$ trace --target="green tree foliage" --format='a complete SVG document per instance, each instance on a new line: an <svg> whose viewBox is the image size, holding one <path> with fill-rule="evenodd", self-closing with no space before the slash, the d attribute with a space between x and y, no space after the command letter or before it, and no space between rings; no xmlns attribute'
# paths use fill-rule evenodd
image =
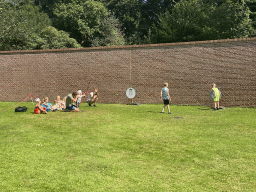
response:
<svg viewBox="0 0 256 192"><path fill-rule="evenodd" d="M178 1L179 0L145 0L147 1L143 1L142 8L142 18L143 18L140 24L141 25L139 28L142 33L141 33L143 41L145 41L145 37L149 35L150 32L151 34L151 30L149 30L152 25L156 25L156 27L158 23L157 22L158 17L164 15L167 11L170 13L171 13L174 6Z"/></svg>
<svg viewBox="0 0 256 192"><path fill-rule="evenodd" d="M249 17L250 12L248 8L243 1L233 1L227 0L216 3L216 1L212 0L207 1L199 0L192 0L188 1L182 0L176 4L172 10L172 13L166 12L165 16L160 16L158 26L153 25L153 33L151 38L153 42L157 43L164 42L194 41L200 40L219 39L234 38L247 37L255 34L255 30L251 27L251 21Z"/></svg>
<svg viewBox="0 0 256 192"><path fill-rule="evenodd" d="M79 1L81 0L73 0L69 3L61 3L55 6L54 13L54 24L56 28L69 32L73 38L74 38L84 46L96 46L119 45L124 45L124 39L122 34L119 28L118 20L113 17L107 10L102 3L91 0Z"/></svg>
<svg viewBox="0 0 256 192"><path fill-rule="evenodd" d="M70 47L91 46L108 46L128 44L157 43L219 39L234 38L256 36L256 0L124 0L18 0L2 0L0 3L0 50L59 48Z"/></svg>
<svg viewBox="0 0 256 192"><path fill-rule="evenodd" d="M40 6L44 11L44 12L48 14L50 18L54 18L54 14L53 13L55 6L56 6L62 3L66 3L64 4L70 3L73 1L71 0L32 0L36 6Z"/></svg>
<svg viewBox="0 0 256 192"><path fill-rule="evenodd" d="M47 15L39 11L39 8L34 6L31 4L21 4L21 1L4 1L6 2L1 2L0 6L1 8L0 13L0 50L10 50L31 49L36 48L37 43L40 39L38 35L43 28L50 25L50 21Z"/></svg>
<svg viewBox="0 0 256 192"><path fill-rule="evenodd" d="M67 33L63 32L58 32L56 29L52 28L53 34L47 33L46 32L49 28L51 26L51 22L47 14L41 12L39 7L35 6L29 1L4 1L6 2L1 2L0 7L0 50L4 51L9 50L25 50L34 49L53 48L80 47L74 39L69 38ZM54 41L54 37L58 37L58 41ZM53 39L49 39L50 36Z"/></svg>
<svg viewBox="0 0 256 192"><path fill-rule="evenodd" d="M107 46L124 45L125 43L124 37L121 31L120 32L119 22L114 16L110 16L100 21L99 30L96 35L92 38L91 39L91 46L96 46L94 47L103 46Z"/></svg>
<svg viewBox="0 0 256 192"><path fill-rule="evenodd" d="M107 8L119 19L122 24L121 28L124 31L127 42L127 44L138 44L147 43L151 40L148 38L148 34L152 31L150 29L153 24L157 25L157 20L158 16L164 14L167 10L171 10L175 4L179 0L125 0L127 1L121 0L97 0L104 3Z"/></svg>
<svg viewBox="0 0 256 192"><path fill-rule="evenodd" d="M48 26L41 31L40 36L42 39L43 40L39 47L42 49L55 49L74 48L81 48L80 44L78 44L76 40L72 38L70 38L68 33L64 31L60 31L55 28L51 26Z"/></svg>
<svg viewBox="0 0 256 192"><path fill-rule="evenodd" d="M252 25L255 30L256 28L256 0L246 0L245 2L249 8L251 12L250 14L250 18L252 21Z"/></svg>
<svg viewBox="0 0 256 192"><path fill-rule="evenodd" d="M248 37L255 33L253 29L250 17L250 11L243 0L225 0L221 5L215 8L209 18L212 24L218 35L217 34L215 38L222 39L231 38L235 38ZM214 0L210 3L210 6L214 7Z"/></svg>
<svg viewBox="0 0 256 192"><path fill-rule="evenodd" d="M124 31L127 43L128 44L140 44L141 40L142 26L142 20L147 18L142 18L142 0L125 0L127 1L119 0L104 0L105 6L113 13L114 13L115 17L119 19L122 24L121 29ZM148 26L147 29L145 30L148 30Z"/></svg>

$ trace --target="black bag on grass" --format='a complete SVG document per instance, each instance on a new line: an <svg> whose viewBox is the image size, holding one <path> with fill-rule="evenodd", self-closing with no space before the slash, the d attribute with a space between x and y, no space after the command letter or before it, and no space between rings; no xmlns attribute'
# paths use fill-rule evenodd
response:
<svg viewBox="0 0 256 192"><path fill-rule="evenodd" d="M15 108L15 112L26 112L27 111L27 107L23 106L23 107L18 106L20 107Z"/></svg>

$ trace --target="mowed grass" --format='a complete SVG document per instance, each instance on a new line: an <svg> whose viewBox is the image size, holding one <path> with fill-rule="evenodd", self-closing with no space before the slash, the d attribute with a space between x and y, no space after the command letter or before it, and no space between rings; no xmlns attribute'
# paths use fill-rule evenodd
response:
<svg viewBox="0 0 256 192"><path fill-rule="evenodd" d="M14 113L14 109L0 113L0 191L78 191L191 191L256 191L256 108L231 108L215 111L207 107L197 106L171 106L172 114L160 114L163 105L153 105L153 104L134 106L115 104L100 104L96 107L89 107L83 103L80 109L85 111L80 113L56 112L51 112L46 115L33 115L33 103L22 103L29 107L27 113ZM0 102L0 111L15 105L15 103Z"/></svg>

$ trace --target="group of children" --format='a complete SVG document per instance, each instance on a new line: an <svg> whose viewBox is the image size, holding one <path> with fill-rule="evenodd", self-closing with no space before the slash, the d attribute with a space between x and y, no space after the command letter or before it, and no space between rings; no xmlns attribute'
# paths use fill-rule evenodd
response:
<svg viewBox="0 0 256 192"><path fill-rule="evenodd" d="M37 115L38 114L42 113L47 114L48 111L51 111L64 110L72 112L80 112L79 107L81 103L82 99L82 97L84 97L88 94L82 94L81 90L77 91L70 94L62 100L61 101L60 96L57 96L53 106L48 101L48 97L43 98L43 103L41 103L41 101L38 97L36 100L36 105L34 111ZM164 105L161 112L159 113L164 113L165 108L167 105L168 113L169 114L171 114L169 105L171 100L171 98L169 94L168 83L164 83L164 87L162 88L160 98L164 101ZM219 110L219 107L220 93L214 82L212 85L212 90L214 94L214 100L213 98L214 104L214 110ZM98 98L98 89L95 89L94 92L89 93L88 99L86 101L91 107L93 103L95 108Z"/></svg>
<svg viewBox="0 0 256 192"><path fill-rule="evenodd" d="M164 87L162 88L160 96L161 100L163 100L164 104L162 111L159 113L164 113L164 110L167 105L168 113L169 114L171 114L169 106L171 99L170 95L169 94L168 83L164 83ZM218 88L216 88L216 84L214 83L212 83L212 90L214 95L213 96L214 106L214 110L219 110L219 108L220 92Z"/></svg>
<svg viewBox="0 0 256 192"><path fill-rule="evenodd" d="M43 98L43 102L38 98L36 98L36 105L34 111L35 114L41 114L39 113L46 114L50 111L54 111L63 110L71 112L80 112L79 107L81 103L82 99L82 97L85 97L88 93L82 94L82 91L80 90L76 92L74 92L63 98L63 100L60 99L60 96L57 96L55 102L54 100L54 105L51 105L48 100L48 97ZM98 89L95 89L94 92L89 93L87 101L86 101L91 107L93 103L95 108L98 98Z"/></svg>

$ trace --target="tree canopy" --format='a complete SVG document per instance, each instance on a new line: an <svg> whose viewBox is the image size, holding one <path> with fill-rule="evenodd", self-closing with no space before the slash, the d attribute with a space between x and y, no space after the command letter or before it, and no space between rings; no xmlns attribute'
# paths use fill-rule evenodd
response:
<svg viewBox="0 0 256 192"><path fill-rule="evenodd" d="M174 42L232 38L251 37L256 36L256 0L125 0L127 1L119 0L4 0L0 2L0 50L39 49L50 49L74 47L103 46L108 46L132 44Z"/></svg>
<svg viewBox="0 0 256 192"><path fill-rule="evenodd" d="M124 40L122 34L118 27L119 27L118 20L113 17L108 11L101 2L91 0L83 1L78 0L74 0L69 3L61 3L56 6L53 11L54 19L54 26L59 29L61 29L70 33L72 37L76 39L80 43L84 46L96 46L119 45L124 45Z"/></svg>
<svg viewBox="0 0 256 192"><path fill-rule="evenodd" d="M67 33L63 31L59 31L53 27L51 27L51 21L47 14L41 11L39 7L32 4L27 1L9 1L7 2L2 2L0 5L0 50L16 50L33 49L56 48L77 47L81 47L76 41L75 39L71 39ZM48 28L54 31L55 35L46 32ZM58 35L58 41L52 40Z"/></svg>
<svg viewBox="0 0 256 192"><path fill-rule="evenodd" d="M218 4L214 1L209 0L207 3L202 0L192 0L188 1L182 0L176 4L171 13L167 11L164 15L159 17L158 26L154 25L153 26L154 33L152 38L155 43L160 42L168 42L191 41L234 38L249 37L255 34L255 30L252 26L251 21L249 17L250 11L246 4L227 0L222 2Z"/></svg>

